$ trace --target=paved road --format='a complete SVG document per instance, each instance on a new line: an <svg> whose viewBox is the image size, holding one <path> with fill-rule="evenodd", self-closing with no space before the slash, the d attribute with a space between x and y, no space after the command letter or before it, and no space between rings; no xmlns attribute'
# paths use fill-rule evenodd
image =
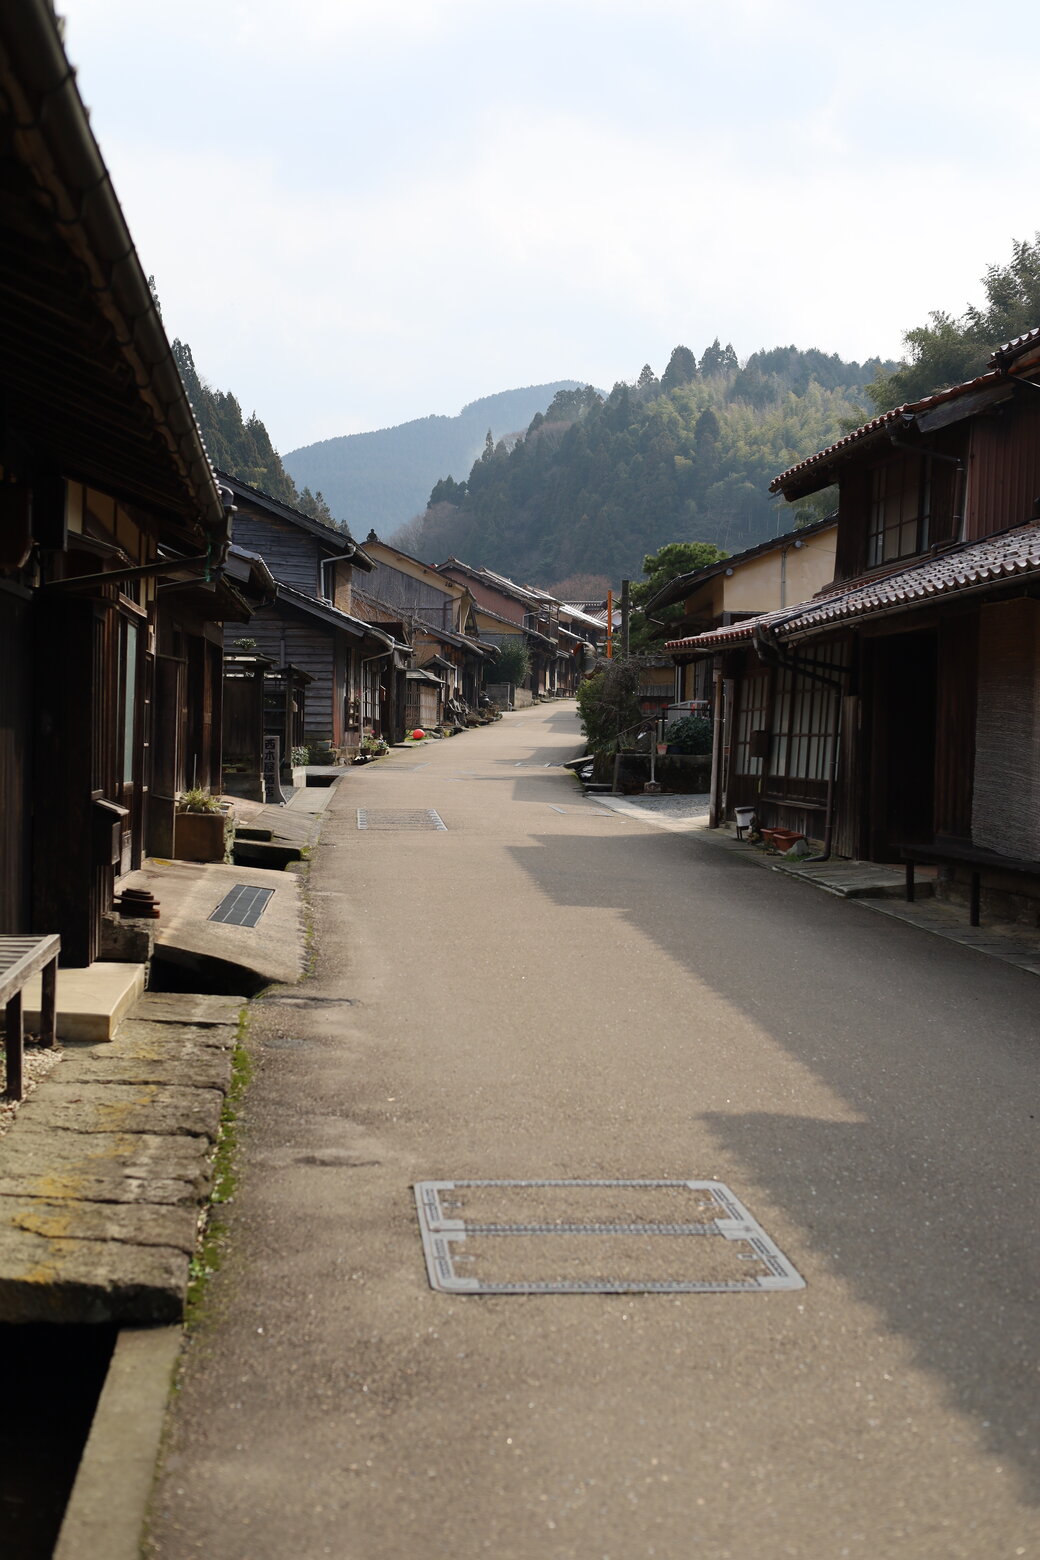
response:
<svg viewBox="0 0 1040 1560"><path fill-rule="evenodd" d="M337 789L311 879L319 957L312 1004L259 1003L252 1038L261 1062L249 1101L233 1255L213 1287L211 1318L192 1342L155 1519L154 1552L166 1560L414 1560L672 1560L762 1557L971 1560L1040 1555L1037 1342L1037 980L683 837L600 810L556 767L578 741L572 706L549 706L350 774ZM777 1293L453 1297L428 1288L410 1186L417 1179L542 1178L718 1178L729 1184L808 1281L805 1290ZM439 810L447 832L358 832L356 807Z"/></svg>

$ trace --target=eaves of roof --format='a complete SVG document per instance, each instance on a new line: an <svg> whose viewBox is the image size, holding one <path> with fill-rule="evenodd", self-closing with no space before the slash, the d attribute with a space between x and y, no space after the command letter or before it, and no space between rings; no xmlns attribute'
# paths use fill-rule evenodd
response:
<svg viewBox="0 0 1040 1560"><path fill-rule="evenodd" d="M4 105L5 204L29 230L16 255L5 255L4 314L4 398L18 407L20 432L38 438L67 473L169 516L180 529L207 537L219 557L229 539L229 520L160 316L91 126L49 0L23 0L0 8L0 98ZM14 347L6 337L14 318L29 347ZM41 270L34 234L45 233L47 264Z"/></svg>
<svg viewBox="0 0 1040 1560"><path fill-rule="evenodd" d="M742 552L673 579L644 604L643 612L648 613L681 600L695 588L720 574L724 573L745 562L775 550L782 550L837 525L837 511L817 521L772 538Z"/></svg>
<svg viewBox="0 0 1040 1560"><path fill-rule="evenodd" d="M394 647L396 643L393 637L368 621L356 618L341 611L330 603L323 602L280 582L277 586L277 600L325 623L332 628L341 630L357 638L368 636L385 644L388 649Z"/></svg>
<svg viewBox="0 0 1040 1560"><path fill-rule="evenodd" d="M848 455L852 450L868 442L885 436L900 423L908 426L938 407L997 387L1007 377L999 370L993 369L971 380L921 399L889 410L849 433L831 445L789 468L769 484L770 493L783 492L786 497L801 496L828 485L833 479L829 472L831 466Z"/></svg>
<svg viewBox="0 0 1040 1560"><path fill-rule="evenodd" d="M1040 325L996 348L989 361L989 368L994 369L1007 369L1023 356L1040 348Z"/></svg>
<svg viewBox="0 0 1040 1560"><path fill-rule="evenodd" d="M455 632L446 630L417 617L414 622L416 630L447 644L453 645L465 651L474 653L482 656L488 653L488 649L469 637Z"/></svg>
<svg viewBox="0 0 1040 1560"><path fill-rule="evenodd" d="M350 562L368 572L374 570L374 564L360 545L348 533L332 528L233 476L218 469L217 476L231 491L233 495L253 503L318 538L341 553L348 553Z"/></svg>
<svg viewBox="0 0 1040 1560"><path fill-rule="evenodd" d="M778 640L795 640L832 629L847 622L911 611L953 596L997 590L1023 581L1040 585L1040 520L925 558L908 568L790 607L768 613L695 636L665 642L671 652L707 654L744 644L763 632Z"/></svg>

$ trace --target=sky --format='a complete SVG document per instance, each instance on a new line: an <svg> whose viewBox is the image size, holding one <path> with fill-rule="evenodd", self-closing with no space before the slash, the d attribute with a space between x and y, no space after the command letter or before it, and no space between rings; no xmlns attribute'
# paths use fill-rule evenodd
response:
<svg viewBox="0 0 1040 1560"><path fill-rule="evenodd" d="M679 342L700 353L717 335L741 356L790 342L856 359L901 356L903 332L940 308L956 313L982 297L981 276L1040 228L1036 167L1040 105L1027 86L1040 35L1037 0L1007 0L994 12L972 0L919 0L915 6L855 7L827 0L237 0L57 0L78 82L146 272L155 274L168 333L189 342L201 374L263 418L279 450L458 409L478 397L517 386L574 378L608 389L649 363L659 375Z"/></svg>

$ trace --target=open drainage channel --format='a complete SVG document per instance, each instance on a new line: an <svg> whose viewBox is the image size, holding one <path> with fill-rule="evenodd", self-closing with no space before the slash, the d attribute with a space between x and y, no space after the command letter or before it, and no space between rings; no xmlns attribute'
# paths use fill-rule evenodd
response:
<svg viewBox="0 0 1040 1560"><path fill-rule="evenodd" d="M690 1180L501 1181L422 1181L413 1188L431 1288L455 1294L510 1294L674 1292L762 1292L804 1288L804 1280L725 1183Z"/></svg>
<svg viewBox="0 0 1040 1560"><path fill-rule="evenodd" d="M48 1560L53 1552L115 1344L116 1328L112 1326L25 1324L0 1325L0 1348L3 1352L3 1412L0 1416L0 1552L6 1560Z"/></svg>

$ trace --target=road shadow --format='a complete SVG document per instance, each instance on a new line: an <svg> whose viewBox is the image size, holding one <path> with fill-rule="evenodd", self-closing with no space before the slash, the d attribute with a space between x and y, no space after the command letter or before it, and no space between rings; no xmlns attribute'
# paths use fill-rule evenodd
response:
<svg viewBox="0 0 1040 1560"><path fill-rule="evenodd" d="M942 1381L952 1405L973 1418L984 1445L1021 1470L1027 1499L1040 1502L1036 1365L1040 1336L1035 1164L1040 986L1034 977L723 853L694 837L642 832L620 836L547 835L510 852L549 901L578 909L613 909L836 1093L860 1120L850 1123L762 1112L702 1116L719 1143L734 1153L803 1233L804 1250L794 1259L812 1285L813 1272L829 1271L884 1317L892 1331L910 1340L917 1365ZM697 1039L696 998L691 994L691 1044Z"/></svg>

